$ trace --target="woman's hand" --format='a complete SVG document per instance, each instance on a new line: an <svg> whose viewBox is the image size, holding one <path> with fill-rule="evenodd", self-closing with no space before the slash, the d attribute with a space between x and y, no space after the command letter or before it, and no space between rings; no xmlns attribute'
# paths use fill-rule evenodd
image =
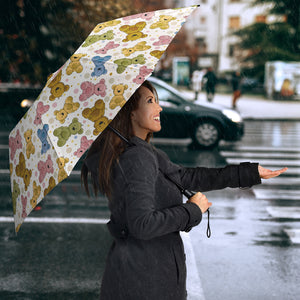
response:
<svg viewBox="0 0 300 300"><path fill-rule="evenodd" d="M208 202L208 200L205 195L200 192L197 192L195 195L190 198L187 202L190 203L195 203L200 209L202 213L206 212L207 210L212 204L211 202Z"/></svg>
<svg viewBox="0 0 300 300"><path fill-rule="evenodd" d="M288 168L286 167L279 170L277 170L273 171L262 167L263 166L258 165L258 170L260 177L261 178L265 179L269 179L275 177L276 177L285 172Z"/></svg>

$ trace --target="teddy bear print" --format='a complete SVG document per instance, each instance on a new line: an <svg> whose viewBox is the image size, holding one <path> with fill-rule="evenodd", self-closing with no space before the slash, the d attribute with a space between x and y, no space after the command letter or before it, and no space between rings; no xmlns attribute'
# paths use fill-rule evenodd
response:
<svg viewBox="0 0 300 300"><path fill-rule="evenodd" d="M63 93L69 90L69 85L65 85L65 84L61 82L62 71L60 70L55 77L48 85L48 86L51 90L50 91L51 95L49 98L50 101L52 101L56 99L57 98L61 97Z"/></svg>
<svg viewBox="0 0 300 300"><path fill-rule="evenodd" d="M106 126L109 122L107 118L105 117L104 116L105 108L105 104L102 99L98 99L95 103L94 107L84 109L82 113L83 117L90 120L90 121L94 122L94 128L95 128L93 132L94 135L97 135L104 130Z"/></svg>
<svg viewBox="0 0 300 300"><path fill-rule="evenodd" d="M35 125L40 125L42 122L41 118L43 114L47 112L48 111L50 107L49 105L45 105L41 102L40 101L37 105L37 107L36 112L37 110L36 116L34 122Z"/></svg>
<svg viewBox="0 0 300 300"><path fill-rule="evenodd" d="M60 157L56 159L56 161L58 165L59 170L58 173L58 182L60 182L68 176L67 173L64 168L66 163L70 162L68 158Z"/></svg>
<svg viewBox="0 0 300 300"><path fill-rule="evenodd" d="M70 58L71 62L70 63L67 67L66 72L67 75L71 75L73 72L80 73L83 71L83 67L80 62L80 59L85 56L87 55L85 54L73 54Z"/></svg>
<svg viewBox="0 0 300 300"><path fill-rule="evenodd" d="M150 54L150 55L157 58L157 59L161 59L160 58L164 53L164 51L154 50L155 51L151 51Z"/></svg>
<svg viewBox="0 0 300 300"><path fill-rule="evenodd" d="M171 20L175 20L177 19L171 16L166 15L162 15L162 17L161 15L159 21L151 25L150 28L153 29L159 28L163 30L168 29L169 27L169 22L173 21Z"/></svg>
<svg viewBox="0 0 300 300"><path fill-rule="evenodd" d="M139 71L139 75L135 78L134 77L133 82L137 84L141 84L145 81L145 77L152 73L153 69L149 69L145 66L142 66Z"/></svg>
<svg viewBox="0 0 300 300"><path fill-rule="evenodd" d="M32 173L32 171L26 168L25 159L25 158L22 152L19 155L19 163L16 167L16 174L17 176L22 178L25 186L25 190L27 191L28 186L29 186Z"/></svg>
<svg viewBox="0 0 300 300"><path fill-rule="evenodd" d="M16 212L16 206L17 198L19 197L20 193L20 189L18 183L15 181L17 180L13 180L13 186L12 195L13 209L13 213L15 216Z"/></svg>
<svg viewBox="0 0 300 300"><path fill-rule="evenodd" d="M94 71L92 72L91 76L96 76L98 77L107 73L107 71L104 65L111 57L112 56L99 57L101 56L96 56L92 58L92 60L95 65Z"/></svg>
<svg viewBox="0 0 300 300"><path fill-rule="evenodd" d="M119 20L111 20L113 21L104 22L106 23L101 23L96 26L93 31L96 33L97 33L105 28L110 27L116 26L117 25L121 23L121 21Z"/></svg>
<svg viewBox="0 0 300 300"><path fill-rule="evenodd" d="M134 25L124 25L120 27L120 30L126 33L127 34L126 38L121 41L126 42L137 40L138 39L147 37L148 35L143 33L142 31L145 26L146 26L146 22L139 22Z"/></svg>
<svg viewBox="0 0 300 300"><path fill-rule="evenodd" d="M24 135L26 143L26 156L28 160L30 156L30 155L35 153L35 146L33 145L32 138L32 129L27 130L24 134Z"/></svg>
<svg viewBox="0 0 300 300"><path fill-rule="evenodd" d="M19 129L18 129L15 137L10 137L9 140L9 145L10 157L12 161L14 157L16 152L18 149L22 149L22 140Z"/></svg>
<svg viewBox="0 0 300 300"><path fill-rule="evenodd" d="M123 20L130 20L139 18L144 19L148 21L152 19L152 18L155 14L155 12L148 12L144 13L140 13L135 15L128 16L123 18Z"/></svg>
<svg viewBox="0 0 300 300"><path fill-rule="evenodd" d="M120 74L124 72L129 65L134 64L145 64L145 58L143 54L141 54L131 59L129 58L118 59L113 62L118 65L117 69L117 73Z"/></svg>
<svg viewBox="0 0 300 300"><path fill-rule="evenodd" d="M43 154L47 152L50 148L50 144L48 143L47 138L49 127L49 125L48 124L44 124L43 129L38 129L37 133L38 137L40 140L42 144L41 150L41 154Z"/></svg>
<svg viewBox="0 0 300 300"><path fill-rule="evenodd" d="M44 198L56 185L56 184L55 180L53 176L52 175L49 179L48 187L44 190Z"/></svg>
<svg viewBox="0 0 300 300"><path fill-rule="evenodd" d="M111 40L115 37L114 36L113 30L110 30L105 33L100 35L92 35L88 36L84 43L83 42L82 47L88 47L93 44L101 40Z"/></svg>
<svg viewBox="0 0 300 300"><path fill-rule="evenodd" d="M26 218L27 216L26 210L27 202L27 197L22 195L21 195L22 211L22 218Z"/></svg>
<svg viewBox="0 0 300 300"><path fill-rule="evenodd" d="M122 49L122 53L126 56L130 56L132 54L137 51L145 51L151 48L151 46L146 45L146 42L144 41L142 42L141 42L135 45L134 47L130 48L126 48Z"/></svg>
<svg viewBox="0 0 300 300"><path fill-rule="evenodd" d="M172 40L172 36L164 35L162 36L160 36L158 41L154 42L153 45L155 46L168 45Z"/></svg>
<svg viewBox="0 0 300 300"><path fill-rule="evenodd" d="M44 161L38 161L39 179L40 184L44 179L47 173L49 174L53 174L54 170L53 167L53 163L50 155L48 155L47 159L44 163Z"/></svg>
<svg viewBox="0 0 300 300"><path fill-rule="evenodd" d="M81 157L90 146L93 142L93 140L88 140L86 136L85 136L81 137L81 139L80 148L76 149L78 150L74 152L74 155L78 157L79 158Z"/></svg>
<svg viewBox="0 0 300 300"><path fill-rule="evenodd" d="M106 54L109 50L114 49L120 46L120 44L117 44L112 41L109 42L109 43L105 45L106 46L98 50L94 51L97 54Z"/></svg>
<svg viewBox="0 0 300 300"><path fill-rule="evenodd" d="M63 108L59 110L55 110L54 113L55 116L58 121L63 124L69 113L75 112L79 107L81 105L77 102L75 103L74 104L73 99L70 95L66 100Z"/></svg>
<svg viewBox="0 0 300 300"><path fill-rule="evenodd" d="M35 180L33 183L33 196L30 200L30 205L31 203L32 208L35 208L37 204L37 200L40 195L41 191L41 186L37 185Z"/></svg>
<svg viewBox="0 0 300 300"><path fill-rule="evenodd" d="M127 85L120 84L118 85L113 85L112 87L114 95L111 100L110 103L109 107L112 109L116 108L118 106L122 107L126 102L126 101L123 95L125 91L128 87Z"/></svg>
<svg viewBox="0 0 300 300"><path fill-rule="evenodd" d="M55 129L53 133L54 135L54 136L58 137L57 146L61 147L64 146L67 141L70 137L71 135L82 134L83 132L82 125L78 120L77 118L73 118L72 123L68 126L62 126L58 128Z"/></svg>
<svg viewBox="0 0 300 300"><path fill-rule="evenodd" d="M86 81L81 84L80 88L82 89L82 93L79 97L80 102L81 101L84 101L90 97L95 94L95 95L103 97L106 95L106 89L105 80L103 79L101 79L98 83L94 85L92 82Z"/></svg>

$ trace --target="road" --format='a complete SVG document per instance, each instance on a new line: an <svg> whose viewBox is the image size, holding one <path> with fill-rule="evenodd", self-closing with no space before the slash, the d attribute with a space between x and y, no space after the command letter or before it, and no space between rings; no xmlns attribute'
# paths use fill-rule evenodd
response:
<svg viewBox="0 0 300 300"><path fill-rule="evenodd" d="M202 151L192 150L185 146L168 145L156 145L166 151L173 162L188 166L201 165L211 167L223 166L227 163L237 163L241 161L260 162L264 167L277 168L288 165L289 171L279 178L266 181L261 185L248 190L232 189L210 192L206 195L213 204L211 211L211 224L212 236L209 240L205 235L206 227L206 219L188 234L183 234L187 255L189 300L248 299L297 299L299 292L299 275L300 263L299 259L300 199L299 177L300 171L300 143L299 138L300 122L250 121L246 123L246 133L242 141L234 144L225 143L213 151ZM0 175L1 193L0 244L1 248L0 299L99 299L99 286L106 256L111 240L104 224L109 216L104 198L99 199L89 198L85 195L80 186L80 165L77 166L71 176L54 189L43 201L41 210L33 212L23 225L18 235L14 235L14 228L11 219L11 208L9 190L7 131L1 131L0 136Z"/></svg>

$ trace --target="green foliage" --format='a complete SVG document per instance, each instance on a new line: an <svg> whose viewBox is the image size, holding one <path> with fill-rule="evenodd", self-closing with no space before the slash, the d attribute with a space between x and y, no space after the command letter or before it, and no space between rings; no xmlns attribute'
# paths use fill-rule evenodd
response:
<svg viewBox="0 0 300 300"><path fill-rule="evenodd" d="M2 60L0 67L0 82L18 81L44 84L48 76L62 66L65 62L81 44L96 24L112 19L130 14L135 12L130 1L125 1L117 0L113 1L107 0L103 1L61 0L10 0L8 1L0 1L0 56Z"/></svg>
<svg viewBox="0 0 300 300"><path fill-rule="evenodd" d="M255 0L252 5L253 6L265 4L273 4L269 10L269 14L281 15L286 21L271 23L255 23L233 33L235 36L239 37L239 42L237 46L244 50L248 50L242 58L242 65L244 65L244 73L254 73L258 78L262 79L264 75L264 66L266 61L282 60L285 61L300 61L300 27L299 23L300 13L300 0Z"/></svg>

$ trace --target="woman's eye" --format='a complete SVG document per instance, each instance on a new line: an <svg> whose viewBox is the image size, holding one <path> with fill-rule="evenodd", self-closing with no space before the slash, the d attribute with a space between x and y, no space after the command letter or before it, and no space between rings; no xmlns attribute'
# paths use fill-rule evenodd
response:
<svg viewBox="0 0 300 300"><path fill-rule="evenodd" d="M147 102L149 103L152 103L153 101L153 99L151 98L150 99L149 98Z"/></svg>

